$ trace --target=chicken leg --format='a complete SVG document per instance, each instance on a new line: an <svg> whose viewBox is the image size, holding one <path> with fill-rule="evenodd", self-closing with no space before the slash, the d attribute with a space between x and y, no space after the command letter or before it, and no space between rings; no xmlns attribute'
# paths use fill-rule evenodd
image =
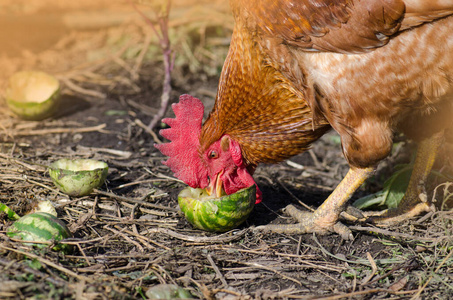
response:
<svg viewBox="0 0 453 300"><path fill-rule="evenodd" d="M296 209L293 205L289 205L284 209L287 213L300 222L296 224L274 225L257 226L257 230L271 231L278 233L300 234L305 233L310 233L314 232L322 234L333 232L337 233L345 239L352 239L352 234L349 228L338 221L340 213L344 211L348 201L355 191L361 186L364 181L372 175L374 168L371 167L367 168L351 168L341 182L326 200L313 212L306 212Z"/></svg>
<svg viewBox="0 0 453 300"><path fill-rule="evenodd" d="M279 233L300 234L314 232L324 234L331 232L337 233L345 239L351 239L352 235L350 229L338 221L340 213L344 211L348 201L357 188L359 188L364 181L372 175L373 168L351 168L347 174L337 187L318 209L313 212L306 212L298 210L292 205L288 205L285 209L286 213L298 220L298 224L272 225L260 226L256 229ZM443 136L443 132L434 135L430 138L422 141L419 145L412 175L406 192L397 209L387 211L383 215L369 218L374 223L386 225L395 224L424 212L432 211L434 209L431 203L428 201L425 189L425 183L434 163L437 151L442 141Z"/></svg>
<svg viewBox="0 0 453 300"><path fill-rule="evenodd" d="M443 132L440 132L420 142L418 148L414 165L408 187L400 203L397 208L385 212L380 216L372 217L368 220L374 223L382 225L389 225L399 223L403 221L425 212L433 211L434 207L428 199L425 189L425 186L427 178L430 173L436 157L438 149L443 139Z"/></svg>

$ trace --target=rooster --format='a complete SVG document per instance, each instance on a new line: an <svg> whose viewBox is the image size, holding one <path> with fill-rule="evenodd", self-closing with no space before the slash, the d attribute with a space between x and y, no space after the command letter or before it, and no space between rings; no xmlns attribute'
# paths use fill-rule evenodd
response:
<svg viewBox="0 0 453 300"><path fill-rule="evenodd" d="M426 201L424 183L433 165L437 150L443 139L443 131L452 124L453 63L453 1L392 0L230 0L235 24L230 47L220 78L215 104L206 121L202 123L204 107L198 99L185 94L173 108L176 118L163 120L172 128L162 130L161 135L169 139L170 143L155 145L169 159L163 163L171 168L177 177L192 187L205 188L216 196L223 192L230 194L254 184L253 173L258 164L280 162L308 149L311 144L332 128L340 135L343 154L350 166L348 173L322 205L313 212L303 212L290 205L285 209L299 223L283 225L266 225L261 229L287 233L323 233L335 232L346 238L351 238L351 231L339 221L339 216L345 209L352 194L373 172L377 164L390 154L394 132L401 131L419 143L413 174L399 210L388 214L388 220L398 221L431 209L432 205ZM263 197L262 193L257 189L257 204Z"/></svg>

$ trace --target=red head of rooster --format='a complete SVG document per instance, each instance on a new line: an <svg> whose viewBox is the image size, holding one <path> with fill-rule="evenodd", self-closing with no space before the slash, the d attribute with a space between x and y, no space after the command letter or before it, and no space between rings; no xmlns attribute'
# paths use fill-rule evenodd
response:
<svg viewBox="0 0 453 300"><path fill-rule="evenodd" d="M175 115L175 119L167 118L162 121L171 127L160 131L161 135L171 141L167 143L155 145L156 148L169 157L163 164L167 165L174 172L175 176L193 188L206 188L208 193L219 197L225 193L229 195L256 184L252 176L254 168L245 165L239 143L226 134L205 149L201 146L200 139L204 107L200 100L189 95L181 95L180 102L171 105ZM256 198L256 203L261 202L261 192L257 187Z"/></svg>

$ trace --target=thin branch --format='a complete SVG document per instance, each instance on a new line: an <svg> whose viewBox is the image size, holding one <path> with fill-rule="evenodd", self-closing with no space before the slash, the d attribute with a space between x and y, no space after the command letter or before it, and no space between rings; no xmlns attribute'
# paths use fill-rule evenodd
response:
<svg viewBox="0 0 453 300"><path fill-rule="evenodd" d="M169 36L169 14L171 6L171 0L167 0L166 4L162 6L159 14L156 10L156 13L157 22L159 26L159 31L155 25L136 5L133 0L128 0L129 2L135 10L151 28L157 37L163 54L164 70L164 76L161 100L161 105L158 111L154 116L148 126L151 130L158 124L165 114L167 110L170 98L170 94L172 90L171 81L171 75L174 65L174 57Z"/></svg>
<svg viewBox="0 0 453 300"><path fill-rule="evenodd" d="M250 230L244 229L238 232L237 231L232 234L232 232L228 232L220 235L214 236L191 236L179 233L169 229L158 227L160 228L151 228L139 233L142 235L149 233L165 234L174 238L190 242L201 243L213 244L218 243L226 243L234 241L242 238Z"/></svg>
<svg viewBox="0 0 453 300"><path fill-rule="evenodd" d="M26 257L35 259L44 264L54 268L68 275L78 279L78 280L85 281L91 283L95 281L91 279L91 278L80 275L70 270L51 261L47 259L29 252L27 252L8 247L0 244L0 248L4 249L5 250L10 251L26 256Z"/></svg>

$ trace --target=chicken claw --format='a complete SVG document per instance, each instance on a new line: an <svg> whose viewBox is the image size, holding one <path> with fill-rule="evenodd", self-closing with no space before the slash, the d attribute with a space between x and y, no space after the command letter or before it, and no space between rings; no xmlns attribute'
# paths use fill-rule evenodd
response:
<svg viewBox="0 0 453 300"><path fill-rule="evenodd" d="M284 211L300 222L296 224L268 225L256 227L256 230L261 230L279 233L297 234L310 233L328 234L333 232L338 234L344 239L349 240L353 238L351 230L343 224L339 222L339 216L345 209L349 199L355 191L366 179L370 177L373 172L373 168L351 168L337 187L325 201L322 205L317 208L314 212L304 212L299 210L292 205L288 205Z"/></svg>
<svg viewBox="0 0 453 300"><path fill-rule="evenodd" d="M343 239L348 240L352 240L353 238L351 230L346 226L340 222L337 222L333 224L323 223L325 221L321 218L316 219L314 213L310 212L301 211L292 205L288 205L283 211L295 219L300 223L292 224L268 225L256 227L256 230L268 231L270 232L292 234L317 233L322 234L326 234L334 232L340 235Z"/></svg>
<svg viewBox="0 0 453 300"><path fill-rule="evenodd" d="M367 221L380 225L389 225L396 224L425 212L435 211L435 207L428 199L425 188L425 184L434 163L438 149L443 139L443 132L440 132L427 139L423 140L419 144L412 174L406 192L397 208L386 211L380 216L376 216L370 217Z"/></svg>

